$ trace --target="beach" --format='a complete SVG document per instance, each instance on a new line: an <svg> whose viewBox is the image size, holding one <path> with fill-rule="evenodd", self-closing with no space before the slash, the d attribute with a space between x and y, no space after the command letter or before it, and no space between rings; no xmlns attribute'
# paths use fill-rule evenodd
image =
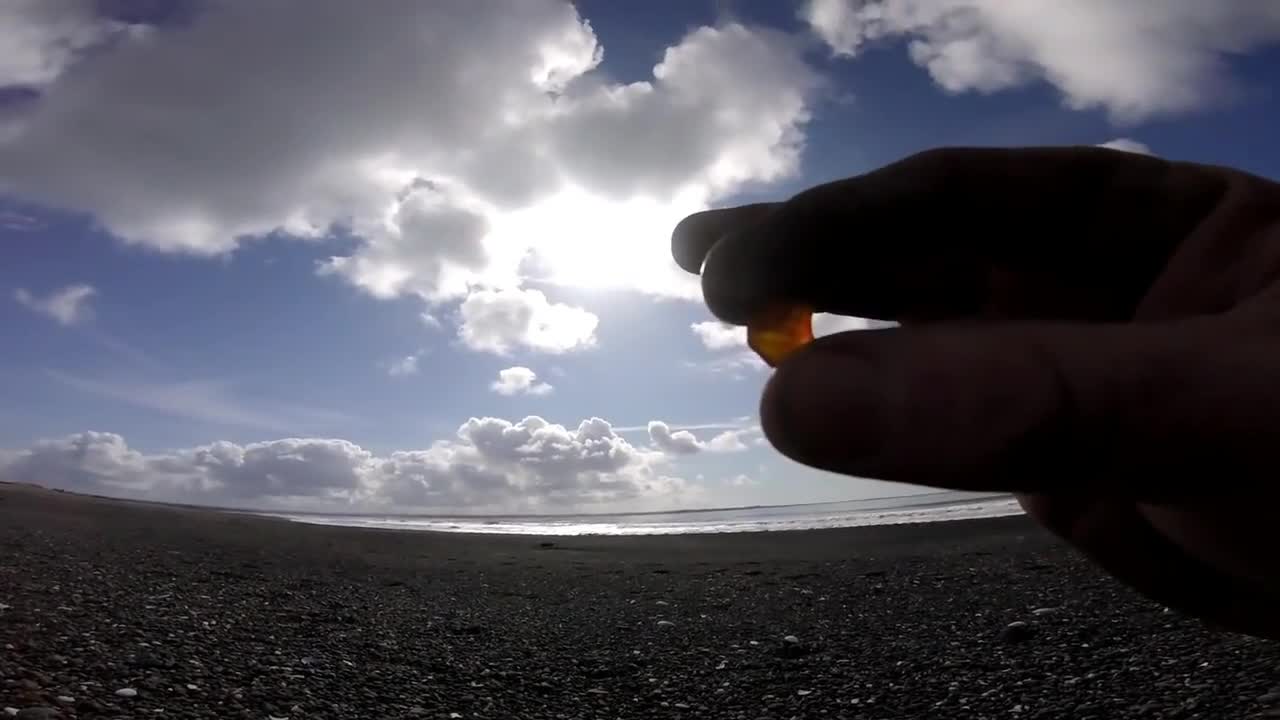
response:
<svg viewBox="0 0 1280 720"><path fill-rule="evenodd" d="M1280 718L1280 645L1205 627L1142 598L1098 571L1024 517L805 531L614 537L491 536L310 525L272 518L93 498L0 484L0 705L28 718L743 718L894 718Z"/></svg>

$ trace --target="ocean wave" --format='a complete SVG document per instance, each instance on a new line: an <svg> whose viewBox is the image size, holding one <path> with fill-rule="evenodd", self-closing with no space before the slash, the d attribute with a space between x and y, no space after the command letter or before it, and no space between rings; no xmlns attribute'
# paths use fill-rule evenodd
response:
<svg viewBox="0 0 1280 720"><path fill-rule="evenodd" d="M451 517L273 514L296 522L370 528L463 533L549 536L702 534L802 530L947 521L997 517L1022 514L1021 508L1012 497L979 501L885 509L862 509L832 510L830 504L819 506L785 506L730 510L707 510L670 515L671 520L657 520L661 515L592 515L545 517Z"/></svg>

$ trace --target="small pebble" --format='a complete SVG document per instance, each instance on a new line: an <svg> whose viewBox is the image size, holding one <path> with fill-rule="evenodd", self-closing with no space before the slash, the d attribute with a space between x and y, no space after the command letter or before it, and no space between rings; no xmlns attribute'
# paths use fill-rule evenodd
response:
<svg viewBox="0 0 1280 720"><path fill-rule="evenodd" d="M788 635L783 637L783 642L791 644L798 644L800 641L798 637L794 635Z"/></svg>
<svg viewBox="0 0 1280 720"><path fill-rule="evenodd" d="M675 623L671 621L667 620L660 620L656 623L658 627L671 627L675 625Z"/></svg>
<svg viewBox="0 0 1280 720"><path fill-rule="evenodd" d="M127 687L116 690L114 694L119 697L126 698L133 698L138 695L138 691L136 689Z"/></svg>
<svg viewBox="0 0 1280 720"><path fill-rule="evenodd" d="M999 641L1006 643L1019 643L1028 640L1035 632L1034 627L1022 621L1015 621L1008 624L1000 633L998 637Z"/></svg>
<svg viewBox="0 0 1280 720"><path fill-rule="evenodd" d="M73 696L65 695L59 695L54 699L58 702L64 704L73 704L77 701Z"/></svg>

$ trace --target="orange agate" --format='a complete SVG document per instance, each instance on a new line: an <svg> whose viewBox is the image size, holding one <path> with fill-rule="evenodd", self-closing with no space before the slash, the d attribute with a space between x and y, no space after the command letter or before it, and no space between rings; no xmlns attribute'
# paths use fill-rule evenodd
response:
<svg viewBox="0 0 1280 720"><path fill-rule="evenodd" d="M771 308L748 325L748 345L771 367L776 367L791 353L814 339L812 328L812 312L810 308L799 306Z"/></svg>

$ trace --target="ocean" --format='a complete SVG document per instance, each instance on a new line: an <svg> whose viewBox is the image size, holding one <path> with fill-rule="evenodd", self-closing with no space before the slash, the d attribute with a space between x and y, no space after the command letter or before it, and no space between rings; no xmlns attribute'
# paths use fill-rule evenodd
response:
<svg viewBox="0 0 1280 720"><path fill-rule="evenodd" d="M915 495L825 503L623 514L513 515L384 515L269 513L273 516L306 523L405 530L516 535L566 536L597 535L641 535L780 531L958 520L1021 514L1021 509L1013 498L1007 495L940 492Z"/></svg>

